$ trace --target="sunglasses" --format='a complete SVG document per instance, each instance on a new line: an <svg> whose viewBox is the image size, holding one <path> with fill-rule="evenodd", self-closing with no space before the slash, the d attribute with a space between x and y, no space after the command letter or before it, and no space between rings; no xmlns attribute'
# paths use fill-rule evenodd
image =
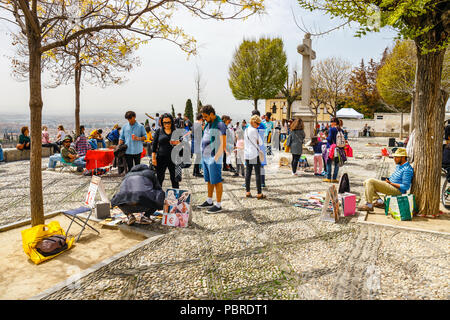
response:
<svg viewBox="0 0 450 320"><path fill-rule="evenodd" d="M163 121L163 124L170 124L173 122L169 121Z"/></svg>

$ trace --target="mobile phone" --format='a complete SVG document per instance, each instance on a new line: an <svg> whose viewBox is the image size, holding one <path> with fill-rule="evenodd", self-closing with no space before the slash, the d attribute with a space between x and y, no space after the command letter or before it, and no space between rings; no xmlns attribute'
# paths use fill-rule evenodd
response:
<svg viewBox="0 0 450 320"><path fill-rule="evenodd" d="M382 182L383 181L386 181L387 179L387 177L381 177Z"/></svg>

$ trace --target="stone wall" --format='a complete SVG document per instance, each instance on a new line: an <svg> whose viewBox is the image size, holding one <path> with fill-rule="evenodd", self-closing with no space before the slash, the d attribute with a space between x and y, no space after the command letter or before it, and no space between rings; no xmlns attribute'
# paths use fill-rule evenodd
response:
<svg viewBox="0 0 450 320"><path fill-rule="evenodd" d="M30 160L30 150L19 150L15 148L6 148L4 149L3 150L5 163L6 162L18 161L23 160ZM42 150L42 157L48 157L53 154L53 148L51 147L43 147Z"/></svg>

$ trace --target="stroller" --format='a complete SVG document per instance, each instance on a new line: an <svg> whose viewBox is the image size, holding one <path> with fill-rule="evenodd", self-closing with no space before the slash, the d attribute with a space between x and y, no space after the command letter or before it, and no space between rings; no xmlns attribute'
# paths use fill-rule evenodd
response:
<svg viewBox="0 0 450 320"><path fill-rule="evenodd" d="M311 167L310 166L306 157L307 156L301 156L301 158L299 160L299 168L303 168L303 169L307 168Z"/></svg>

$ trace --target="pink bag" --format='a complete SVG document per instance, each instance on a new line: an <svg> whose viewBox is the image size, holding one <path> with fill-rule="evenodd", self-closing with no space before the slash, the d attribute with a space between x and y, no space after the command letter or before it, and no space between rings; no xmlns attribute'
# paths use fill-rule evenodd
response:
<svg viewBox="0 0 450 320"><path fill-rule="evenodd" d="M356 196L355 194L347 193L342 193L344 194L339 194L339 197L341 201L344 213L344 216L350 216L355 214L356 212Z"/></svg>

